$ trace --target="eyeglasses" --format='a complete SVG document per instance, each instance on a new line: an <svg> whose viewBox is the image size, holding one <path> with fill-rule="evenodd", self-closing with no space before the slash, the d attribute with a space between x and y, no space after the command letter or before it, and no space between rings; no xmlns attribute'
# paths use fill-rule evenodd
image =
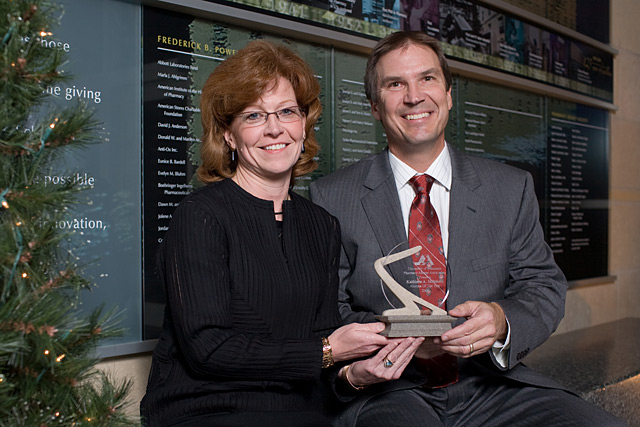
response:
<svg viewBox="0 0 640 427"><path fill-rule="evenodd" d="M272 112L258 111L244 112L237 115L243 125L250 127L263 125L267 122L269 115L274 114L280 123L291 123L299 121L301 118L303 113L300 107L296 106L291 106Z"/></svg>

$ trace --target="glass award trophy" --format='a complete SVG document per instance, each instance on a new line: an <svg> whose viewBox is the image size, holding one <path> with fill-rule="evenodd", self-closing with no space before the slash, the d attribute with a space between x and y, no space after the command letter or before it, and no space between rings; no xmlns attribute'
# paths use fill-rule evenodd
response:
<svg viewBox="0 0 640 427"><path fill-rule="evenodd" d="M376 272L381 279L382 287L391 291L404 306L385 310L377 319L385 323L387 327L380 334L389 337L432 336L439 336L451 328L456 318L449 316L443 308L446 297L441 301L441 307L426 301L403 286L388 272L385 266L413 256L422 250L421 245L390 254L375 261L374 266ZM420 277L425 277L429 274L410 262L411 266L405 267L402 272L404 276L401 281L405 283L420 283Z"/></svg>

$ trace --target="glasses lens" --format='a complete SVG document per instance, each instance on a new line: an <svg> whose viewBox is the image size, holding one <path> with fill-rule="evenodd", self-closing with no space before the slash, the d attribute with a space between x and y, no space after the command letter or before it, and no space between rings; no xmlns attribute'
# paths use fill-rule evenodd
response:
<svg viewBox="0 0 640 427"><path fill-rule="evenodd" d="M267 113L263 112L249 112L240 115L241 121L245 124L251 126L259 125L265 123L267 117Z"/></svg>
<svg viewBox="0 0 640 427"><path fill-rule="evenodd" d="M290 107L279 110L276 114L279 120L286 123L293 122L300 120L301 116L300 109L297 107Z"/></svg>

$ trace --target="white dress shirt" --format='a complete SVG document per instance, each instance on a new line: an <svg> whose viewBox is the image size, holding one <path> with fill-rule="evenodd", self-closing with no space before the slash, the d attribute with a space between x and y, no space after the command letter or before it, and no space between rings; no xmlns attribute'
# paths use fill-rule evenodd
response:
<svg viewBox="0 0 640 427"><path fill-rule="evenodd" d="M409 181L414 175L428 174L435 180L429 195L430 200L435 210L439 220L445 257L446 259L448 252L448 231L450 204L450 195L452 179L452 171L450 154L445 142L445 147L426 171L416 171L399 159L389 151L389 161L395 180L406 233L408 239L410 209L416 193ZM497 360L502 367L508 367L508 351L510 340L510 327L507 319L507 336L504 343L497 341L493 344L493 352Z"/></svg>
<svg viewBox="0 0 640 427"><path fill-rule="evenodd" d="M449 220L449 195L451 187L452 176L451 171L451 161L448 149L444 149L426 171L416 171L404 163L389 151L389 161L394 175L404 222L405 230L408 238L409 218L411 206L416 194L414 188L409 182L412 177L426 173L435 179L429 195L430 200L437 214L440 225L445 257L448 252L448 226L442 226L448 224Z"/></svg>

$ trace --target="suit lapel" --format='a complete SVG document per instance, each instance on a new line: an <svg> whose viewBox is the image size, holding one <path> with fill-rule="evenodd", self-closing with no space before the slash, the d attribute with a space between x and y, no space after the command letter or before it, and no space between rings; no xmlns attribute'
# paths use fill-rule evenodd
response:
<svg viewBox="0 0 640 427"><path fill-rule="evenodd" d="M407 245L396 246L407 241L394 177L388 159L388 150L385 150L374 159L363 184L367 190L361 200L365 214L376 237L381 256L407 248ZM463 251L465 241L477 233L477 213L480 201L475 191L482 185L475 169L467 157L449 146L452 165L452 185L450 198L448 262L451 268L448 278L448 286L452 296L450 308L465 300L461 292L455 292L456 262ZM392 276L397 279L406 277L403 272L411 268L411 259L407 258L388 266ZM404 286L417 294L416 288Z"/></svg>
<svg viewBox="0 0 640 427"><path fill-rule="evenodd" d="M462 289L456 290L456 263L460 256L467 241L477 233L477 213L480 201L479 196L474 192L482 185L477 174L475 168L466 156L449 147L452 165L452 185L450 197L448 261L450 272L448 279L448 288L451 292L452 299L447 307L451 308L465 300Z"/></svg>
<svg viewBox="0 0 640 427"><path fill-rule="evenodd" d="M401 211L394 177L388 159L388 150L385 150L374 159L368 174L363 183L364 187L368 190L362 198L361 202L366 216L375 235L381 251L381 257L407 248L407 238ZM388 265L391 274L398 282L403 283L400 279L407 276L402 272L411 267L411 259L409 258Z"/></svg>

